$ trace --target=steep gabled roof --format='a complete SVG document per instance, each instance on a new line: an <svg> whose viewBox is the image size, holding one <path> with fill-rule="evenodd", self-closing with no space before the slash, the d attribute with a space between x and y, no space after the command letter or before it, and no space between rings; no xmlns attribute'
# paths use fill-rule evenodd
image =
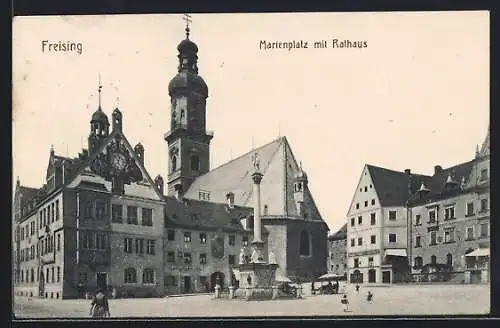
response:
<svg viewBox="0 0 500 328"><path fill-rule="evenodd" d="M173 197L167 196L164 199L166 206L164 207L166 228L173 227L180 227L203 230L219 230L241 232L245 232L239 219L252 215L253 209L246 207L236 206L230 210L226 204L187 199L182 202Z"/></svg>
<svg viewBox="0 0 500 328"><path fill-rule="evenodd" d="M260 160L260 171L264 174L261 184L261 192L262 206L266 208L267 216L298 216L298 211L293 196L293 185L295 181L295 176L300 169L288 143L286 137L280 137L229 162L220 166L197 178L192 184L184 195L186 198L197 199L200 191L210 192L210 200L217 203L226 203L226 194L233 192L235 205L253 207L253 182L251 176L253 170L251 157L257 152ZM305 204L310 207L308 209L311 219L323 220L308 188L305 195Z"/></svg>
<svg viewBox="0 0 500 328"><path fill-rule="evenodd" d="M332 241L337 240L347 239L347 224L344 224L338 231L333 234L329 236L328 235L328 240Z"/></svg>
<svg viewBox="0 0 500 328"><path fill-rule="evenodd" d="M426 183L431 180L431 177L425 175L415 174L409 174L371 165L367 165L375 189L381 206L403 206L412 194L416 192L423 182Z"/></svg>
<svg viewBox="0 0 500 328"><path fill-rule="evenodd" d="M436 172L430 179L425 182L425 186L430 190L425 193L414 192L414 193L409 200L413 206L431 201L436 201L445 198L455 196L465 191L461 188L462 180L463 178L465 186L467 184L473 167L474 167L475 160L471 160L471 161L459 164ZM450 175L456 183L454 188L447 187L446 182Z"/></svg>
<svg viewBox="0 0 500 328"><path fill-rule="evenodd" d="M486 137L482 145L480 152L480 156L486 156L490 155L490 127L488 126L487 136Z"/></svg>

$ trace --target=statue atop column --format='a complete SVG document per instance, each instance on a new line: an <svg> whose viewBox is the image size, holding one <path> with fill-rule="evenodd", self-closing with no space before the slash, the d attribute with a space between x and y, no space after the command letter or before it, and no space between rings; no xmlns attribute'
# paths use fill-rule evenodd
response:
<svg viewBox="0 0 500 328"><path fill-rule="evenodd" d="M258 153L256 151L252 157L252 163L254 168L256 172L260 172L260 161Z"/></svg>

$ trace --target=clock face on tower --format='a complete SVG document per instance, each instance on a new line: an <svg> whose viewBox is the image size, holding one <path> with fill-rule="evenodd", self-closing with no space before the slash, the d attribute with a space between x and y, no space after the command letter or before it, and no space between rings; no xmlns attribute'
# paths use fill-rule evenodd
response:
<svg viewBox="0 0 500 328"><path fill-rule="evenodd" d="M124 170L127 164L127 161L125 156L121 153L113 153L111 159L111 163L115 169L116 169L120 171Z"/></svg>

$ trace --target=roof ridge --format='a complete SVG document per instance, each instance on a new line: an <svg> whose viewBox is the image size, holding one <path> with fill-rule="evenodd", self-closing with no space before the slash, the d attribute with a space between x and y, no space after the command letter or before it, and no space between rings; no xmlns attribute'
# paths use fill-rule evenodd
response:
<svg viewBox="0 0 500 328"><path fill-rule="evenodd" d="M256 148L241 155L212 169L206 173L204 175L212 172L230 164L246 156L251 153L270 145L283 139L287 140L286 139L286 137L284 136L276 139Z"/></svg>
<svg viewBox="0 0 500 328"><path fill-rule="evenodd" d="M391 173L395 173L403 175L407 174L403 171L399 171L392 169L387 168L375 165L370 164L366 164L367 167L372 168L379 169L391 172ZM420 173L411 173L412 176L419 176L428 177L432 177L432 176Z"/></svg>

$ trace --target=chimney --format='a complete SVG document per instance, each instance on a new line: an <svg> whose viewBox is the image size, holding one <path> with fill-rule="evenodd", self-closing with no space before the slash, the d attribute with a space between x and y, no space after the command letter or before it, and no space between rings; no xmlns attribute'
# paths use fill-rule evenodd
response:
<svg viewBox="0 0 500 328"><path fill-rule="evenodd" d="M230 192L226 194L226 198L228 207L232 209L233 207L234 209L234 193Z"/></svg>
<svg viewBox="0 0 500 328"><path fill-rule="evenodd" d="M178 201L182 201L183 200L182 193L182 184L179 183L174 186L175 194L175 196Z"/></svg>
<svg viewBox="0 0 500 328"><path fill-rule="evenodd" d="M435 167L434 165L434 175L435 175L441 172L442 171L442 167L440 165L436 165Z"/></svg>
<svg viewBox="0 0 500 328"><path fill-rule="evenodd" d="M406 175L410 175L411 173L411 169L405 169L404 172Z"/></svg>

